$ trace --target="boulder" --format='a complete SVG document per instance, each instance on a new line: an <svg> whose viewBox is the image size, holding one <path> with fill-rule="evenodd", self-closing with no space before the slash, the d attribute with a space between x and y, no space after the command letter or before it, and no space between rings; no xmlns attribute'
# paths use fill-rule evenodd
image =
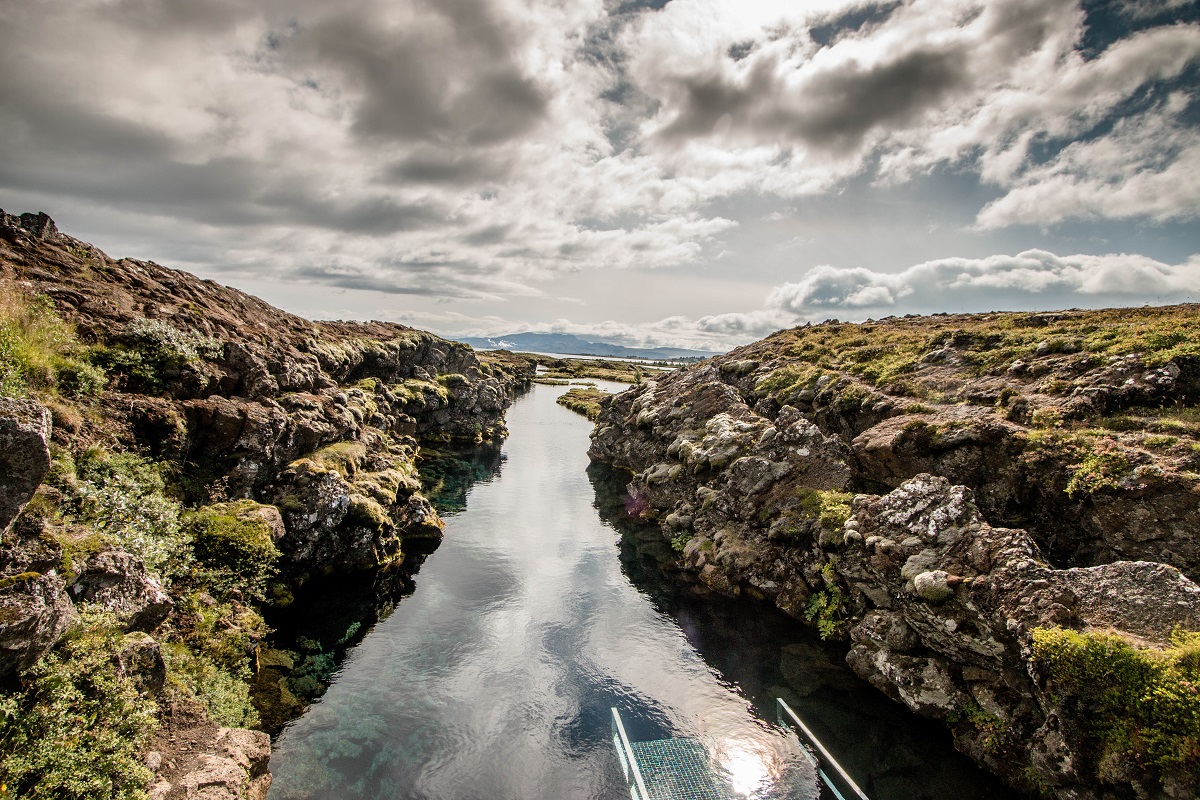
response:
<svg viewBox="0 0 1200 800"><path fill-rule="evenodd" d="M0 580L0 680L19 673L30 667L50 649L78 617L74 607L64 590L64 582L55 574L25 573Z"/></svg>
<svg viewBox="0 0 1200 800"><path fill-rule="evenodd" d="M171 613L173 603L158 581L148 575L141 560L123 550L115 549L92 554L82 565L80 573L70 587L70 594L76 603L94 603L114 613L131 630L152 631Z"/></svg>
<svg viewBox="0 0 1200 800"><path fill-rule="evenodd" d="M0 533L5 532L33 495L50 468L49 442L51 435L51 416L49 410L31 400L0 396Z"/></svg>
<svg viewBox="0 0 1200 800"><path fill-rule="evenodd" d="M145 632L135 631L125 635L123 645L117 656L117 669L119 674L131 678L143 694L155 694L161 691L165 685L166 667L160 648L156 640Z"/></svg>

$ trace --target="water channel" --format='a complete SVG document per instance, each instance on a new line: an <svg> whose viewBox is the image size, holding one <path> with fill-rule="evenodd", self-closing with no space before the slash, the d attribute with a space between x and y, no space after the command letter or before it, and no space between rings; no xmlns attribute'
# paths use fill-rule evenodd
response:
<svg viewBox="0 0 1200 800"><path fill-rule="evenodd" d="M704 742L739 795L760 800L816 797L815 778L792 735L775 726L774 698L782 695L836 754L873 800L915 800L951 797L1010 800L1011 794L953 750L947 732L908 714L848 672L840 651L766 605L696 597L663 576L654 557L661 544L623 519L619 479L587 464L589 422L554 403L566 387L536 386L508 411L509 441L478 473L460 510L446 514L445 540L421 565L414 590L350 649L325 694L278 736L271 766L275 779L268 800L552 800L579 799L614 800L629 796L611 741L611 708L618 708L632 740L687 736Z"/></svg>

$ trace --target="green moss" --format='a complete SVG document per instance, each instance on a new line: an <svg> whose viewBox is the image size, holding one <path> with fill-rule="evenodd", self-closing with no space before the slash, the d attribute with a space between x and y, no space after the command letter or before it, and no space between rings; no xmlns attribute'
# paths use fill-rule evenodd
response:
<svg viewBox="0 0 1200 800"><path fill-rule="evenodd" d="M568 409L584 416L591 421L596 422L601 412L601 401L611 395L599 389L584 387L577 387L569 390L557 398L556 402Z"/></svg>
<svg viewBox="0 0 1200 800"><path fill-rule="evenodd" d="M202 507L185 515L183 521L184 528L193 540L199 580L219 597L236 592L241 598L263 602L268 581L276 574L276 564L281 555L274 542L271 531L260 512L261 506L254 501L243 500Z"/></svg>
<svg viewBox="0 0 1200 800"><path fill-rule="evenodd" d="M1088 454L1074 467L1070 478L1065 488L1066 493L1073 498L1083 495L1089 495L1105 490L1117 489L1122 478L1132 473L1132 466L1124 453L1111 443L1104 442L1102 447Z"/></svg>
<svg viewBox="0 0 1200 800"><path fill-rule="evenodd" d="M377 500L358 494L351 494L345 522L367 527L377 531L394 526L389 514Z"/></svg>
<svg viewBox="0 0 1200 800"><path fill-rule="evenodd" d="M1172 646L1162 650L1138 650L1116 633L1082 633L1060 628L1041 628L1033 630L1033 659L1048 675L1054 697L1077 708L1097 751L1097 760L1106 753L1131 757L1140 763L1164 769L1181 768L1194 773L1200 766L1200 633L1177 631L1172 638Z"/></svg>
<svg viewBox="0 0 1200 800"><path fill-rule="evenodd" d="M145 788L152 776L141 757L157 724L157 708L151 700L140 695L131 678L119 675L114 664L123 644L122 632L113 616L85 609L81 621L56 647L26 674L16 692L0 692L0 778L9 796L39 800L89 800L95 797L128 800L145 797Z"/></svg>
<svg viewBox="0 0 1200 800"><path fill-rule="evenodd" d="M798 491L800 495L800 508L808 517L818 519L823 526L830 530L836 530L841 528L849 518L851 514L851 502L854 495L850 493L802 488Z"/></svg>
<svg viewBox="0 0 1200 800"><path fill-rule="evenodd" d="M113 547L115 543L113 539L105 535L92 532L84 534L62 532L55 534L55 539L61 547L62 554L59 565L59 571L65 576L74 576L82 564L93 555Z"/></svg>
<svg viewBox="0 0 1200 800"><path fill-rule="evenodd" d="M408 402L416 402L422 404L428 404L431 399L444 405L449 400L450 394L448 389L440 383L415 379L409 379L393 388L393 392L401 399Z"/></svg>
<svg viewBox="0 0 1200 800"><path fill-rule="evenodd" d="M329 445L313 453L309 457L315 464L326 470L335 470L347 479L353 478L367 453L367 448L365 443L358 441L346 441Z"/></svg>
<svg viewBox="0 0 1200 800"><path fill-rule="evenodd" d="M0 579L0 591L25 582L41 577L41 573L29 571L1 578Z"/></svg>

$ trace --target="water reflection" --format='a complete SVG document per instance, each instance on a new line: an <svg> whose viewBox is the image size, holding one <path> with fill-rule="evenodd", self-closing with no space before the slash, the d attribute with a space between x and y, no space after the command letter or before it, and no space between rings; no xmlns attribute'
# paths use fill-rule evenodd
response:
<svg viewBox="0 0 1200 800"><path fill-rule="evenodd" d="M845 663L846 645L821 641L812 631L765 603L749 599L731 600L710 594L705 588L671 572L672 552L656 526L644 523L629 514L625 491L627 476L596 464L589 468L599 514L621 533L621 557L624 573L666 615L675 620L688 641L710 666L749 700L762 719L773 718L775 697L781 697L797 712L870 797L885 800L939 800L946 797L969 797L984 800L1015 800L1017 796L954 749L951 736L941 725L915 716L856 677ZM743 755L746 773L753 772L752 758Z"/></svg>
<svg viewBox="0 0 1200 800"><path fill-rule="evenodd" d="M620 505L620 492L598 493L594 481L620 482L586 472L589 423L553 402L563 388L540 386L511 408L503 471L467 490L467 509L447 518L446 539L423 565L416 590L350 651L324 696L280 735L271 765L275 778L270 800L437 798L456 800L520 798L592 798L610 800L628 796L610 738L610 708L618 708L631 740L694 737L707 747L730 781L760 800L811 797L815 778L791 735L774 726L773 691L783 692L802 709L805 697L781 673L781 644L812 647L793 652L794 672L826 676L807 662L837 665L820 644L810 642L767 609L699 601L662 579L655 562L607 523L609 503ZM831 668L814 698L839 681L846 670ZM873 705L886 708L891 704L876 694ZM966 789L961 796L993 797Z"/></svg>

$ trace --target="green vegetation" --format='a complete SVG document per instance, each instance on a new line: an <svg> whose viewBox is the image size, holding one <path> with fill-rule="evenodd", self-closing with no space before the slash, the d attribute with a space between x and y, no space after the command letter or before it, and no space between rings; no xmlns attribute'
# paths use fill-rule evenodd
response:
<svg viewBox="0 0 1200 800"><path fill-rule="evenodd" d="M279 554L258 504L248 500L210 505L184 514L179 503L167 495L166 466L129 452L116 454L95 446L73 458L61 448L55 450L49 483L63 492L62 508L44 512L60 514L67 523L57 535L63 548L63 572L69 576L91 555L117 546L141 558L149 573L171 589L176 608L170 620L156 633L167 665L167 695L192 699L204 706L216 722L237 726L258 724L249 696L253 646L267 634L266 626L255 606L264 602ZM40 695L30 701L33 708L45 700Z"/></svg>
<svg viewBox="0 0 1200 800"><path fill-rule="evenodd" d="M28 297L18 288L0 284L0 351L0 395L21 396L32 390L52 395L81 396L94 395L103 389L107 381L103 370L87 361L88 352L79 342L72 327L61 320L49 298L44 296Z"/></svg>
<svg viewBox="0 0 1200 800"><path fill-rule="evenodd" d="M0 795L41 800L91 800L95 798L130 799L143 797L151 774L142 761L142 753L157 724L157 707L140 693L131 678L119 674L115 662L125 640L113 616L85 609L80 623L53 650L24 675L19 691L0 695L0 782L5 787Z"/></svg>
<svg viewBox="0 0 1200 800"><path fill-rule="evenodd" d="M896 394L909 394L926 399L935 390L913 375L919 368L952 358L971 374L1000 374L1018 360L1040 355L1080 353L1108 357L1139 353L1151 367L1181 357L1200 357L1200 316L1194 306L1077 311L1048 314L1004 313L981 315L938 315L913 319L888 319L885 324L824 324L783 331L766 340L777 351L797 361L762 378L754 389L758 396L777 398L808 384L821 371L841 371ZM948 348L954 355L933 355Z"/></svg>
<svg viewBox="0 0 1200 800"><path fill-rule="evenodd" d="M1074 466L1070 479L1065 488L1066 493L1073 498L1083 495L1089 495L1107 489L1114 489L1119 487L1121 479L1131 474L1133 468L1125 454L1113 443L1109 441L1097 442L1097 448L1085 456L1081 462Z"/></svg>
<svg viewBox="0 0 1200 800"><path fill-rule="evenodd" d="M653 364L618 361L573 359L549 359L539 356L530 356L547 369L538 375L534 382L561 385L560 381L567 381L584 379L605 380L630 384L639 384L646 378L671 368Z"/></svg>
<svg viewBox="0 0 1200 800"><path fill-rule="evenodd" d="M200 582L223 595L236 594L244 599L260 603L265 600L268 581L276 574L276 563L280 556L270 528L259 512L260 505L250 499L204 507L184 515L184 528L193 540L197 567L204 573L198 577Z"/></svg>
<svg viewBox="0 0 1200 800"><path fill-rule="evenodd" d="M77 487L75 497L75 518L90 527L103 541L128 551L143 561L148 572L166 583L188 571L191 565L191 539L180 525L181 505L164 494L165 485L160 467L132 453L110 453L100 448L94 448L82 454L77 464Z"/></svg>
<svg viewBox="0 0 1200 800"><path fill-rule="evenodd" d="M584 416L591 421L595 422L599 417L601 410L601 401L611 395L607 392L593 387L577 387L569 390L557 398L556 402L568 409Z"/></svg>
<svg viewBox="0 0 1200 800"><path fill-rule="evenodd" d="M163 653L167 666L167 690L173 694L199 702L219 724L236 727L254 727L260 722L250 699L248 680L251 676L253 663L251 659L252 646L267 634L267 626L258 612L235 601L218 601L204 591L196 591L181 599L176 608L175 635L164 646Z"/></svg>
<svg viewBox="0 0 1200 800"><path fill-rule="evenodd" d="M422 406L429 405L432 397L433 403L446 403L449 399L450 393L446 386L438 382L415 379L407 379L403 383L391 385L390 389L400 402Z"/></svg>
<svg viewBox="0 0 1200 800"><path fill-rule="evenodd" d="M223 344L217 339L178 329L165 321L139 318L127 323L119 341L107 346L96 347L93 359L120 376L125 390L159 394L166 388L168 380L178 377L185 366L197 364L204 360L215 360L223 355Z"/></svg>
<svg viewBox="0 0 1200 800"><path fill-rule="evenodd" d="M846 613L844 607L845 597L837 583L837 574L834 564L831 560L822 566L822 576L827 589L815 592L810 596L805 612L805 620L816 627L822 639L834 638L843 633L845 626Z"/></svg>
<svg viewBox="0 0 1200 800"><path fill-rule="evenodd" d="M1200 768L1200 633L1177 631L1172 637L1172 646L1162 650L1139 650L1117 634L1097 632L1082 633L1060 628L1042 628L1033 631L1033 657L1050 678L1050 688L1058 700L1079 705L1082 719L1089 720L1098 763L1107 755L1131 756L1137 763L1165 769L1180 768L1193 772Z"/></svg>
<svg viewBox="0 0 1200 800"><path fill-rule="evenodd" d="M353 478L366 455L367 449L365 443L358 441L345 441L329 445L311 454L308 458L323 469L337 471L348 480Z"/></svg>
<svg viewBox="0 0 1200 800"><path fill-rule="evenodd" d="M851 515L851 502L854 495L850 493L800 488L800 508L808 517L818 519L823 526L830 530L840 530Z"/></svg>
<svg viewBox="0 0 1200 800"><path fill-rule="evenodd" d="M975 700L971 699L966 702L959 712L953 712L946 717L949 722L967 722L983 735L981 742L985 750L994 754L998 753L1006 742L1008 737L1007 724L999 717L981 707Z"/></svg>

